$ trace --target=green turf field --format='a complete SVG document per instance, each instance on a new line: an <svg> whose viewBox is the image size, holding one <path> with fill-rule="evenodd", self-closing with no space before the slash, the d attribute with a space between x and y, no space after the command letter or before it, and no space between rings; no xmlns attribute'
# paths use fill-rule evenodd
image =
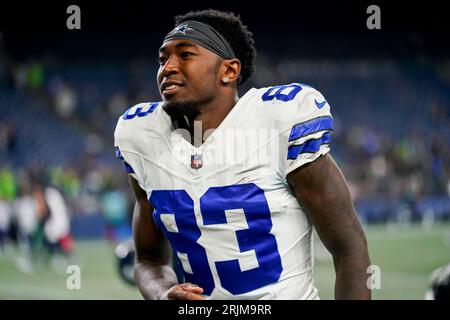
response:
<svg viewBox="0 0 450 320"><path fill-rule="evenodd" d="M430 230L424 230L420 225L407 228L391 227L383 225L366 228L371 264L380 266L381 276L381 288L372 290L373 299L423 299L428 285L429 275L433 270L443 265L450 263L450 224L436 226ZM316 254L315 277L321 299L332 299L334 295L334 272L331 259L323 250L320 245L316 245Z"/></svg>
<svg viewBox="0 0 450 320"><path fill-rule="evenodd" d="M65 285L68 275L64 273L64 268L56 269L51 266L38 265L30 272L23 272L19 270L20 261L17 257L17 253L12 249L0 256L0 299L141 299L138 291L122 282L116 273L113 246L103 241L79 241L76 245L76 263L81 267L81 290L68 290ZM381 289L373 291L373 299L423 299L428 282L428 277L431 271L440 266L450 262L450 224L445 225L436 225L433 229L425 231L421 226L416 226L405 229L384 226L370 226L366 231L368 238L372 264L378 265L381 269ZM315 278L321 299L333 299L334 273L332 263L329 255L320 245L315 244L316 255Z"/></svg>

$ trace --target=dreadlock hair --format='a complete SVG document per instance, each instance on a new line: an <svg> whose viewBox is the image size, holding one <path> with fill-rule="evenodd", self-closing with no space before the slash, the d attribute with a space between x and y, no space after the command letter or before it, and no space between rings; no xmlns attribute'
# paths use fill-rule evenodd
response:
<svg viewBox="0 0 450 320"><path fill-rule="evenodd" d="M179 15L175 17L175 27L186 20L193 20L205 23L209 25L219 32L229 43L237 57L241 63L241 71L239 84L243 84L251 77L255 70L254 60L256 55L256 51L254 43L253 34L248 30L247 26L243 24L239 16L231 12L226 12L210 9L197 11L191 11L183 15Z"/></svg>

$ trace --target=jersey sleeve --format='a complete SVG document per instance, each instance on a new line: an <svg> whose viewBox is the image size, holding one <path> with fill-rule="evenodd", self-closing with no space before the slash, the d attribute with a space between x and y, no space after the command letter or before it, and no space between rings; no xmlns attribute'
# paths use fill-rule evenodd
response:
<svg viewBox="0 0 450 320"><path fill-rule="evenodd" d="M124 172L125 172L130 175L135 179L137 180L136 174L134 170L131 165L127 162L123 156L119 146L116 143L115 145L115 154L116 158L122 161Z"/></svg>
<svg viewBox="0 0 450 320"><path fill-rule="evenodd" d="M297 102L297 106L296 113L292 121L289 122L286 160L285 175L304 165L313 161L330 151L331 137L333 129L333 118L330 112L330 106L322 94L313 88L307 88L305 93Z"/></svg>
<svg viewBox="0 0 450 320"><path fill-rule="evenodd" d="M138 131L139 127L136 123L131 123L132 119L127 118L128 114L135 112L136 108L141 105L138 105L131 108L123 115L118 120L114 134L114 139L115 157L122 162L123 171L135 179L144 190L142 181L143 173L143 169L137 153L135 152L136 136L135 132Z"/></svg>

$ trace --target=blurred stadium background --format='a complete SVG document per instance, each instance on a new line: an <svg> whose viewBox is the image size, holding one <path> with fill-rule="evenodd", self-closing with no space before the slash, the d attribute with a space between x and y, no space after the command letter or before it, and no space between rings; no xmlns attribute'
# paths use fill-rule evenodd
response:
<svg viewBox="0 0 450 320"><path fill-rule="evenodd" d="M80 0L82 29L77 31L66 30L67 4L44 6L36 4L0 6L0 299L141 299L138 290L118 277L115 246L130 237L132 200L120 162L114 157L113 132L117 119L129 107L141 101L156 101L160 99L155 81L157 49L164 35L173 26L172 17L192 9L215 8L238 12L255 36L258 53L256 74L243 89L295 82L306 83L320 90L330 103L336 123L332 153L347 178L359 215L367 233L372 263L381 267L381 288L373 291L375 299L424 299L432 270L450 263L450 58L445 11L434 6L412 7L405 2L394 4L381 3L382 30L371 31L366 28L366 7L372 3L346 1L337 3L301 4L301 9L291 10L289 4L270 7L251 7L236 3L152 4L134 2L122 8L105 2L94 5ZM333 299L334 272L330 256L317 240L316 245L316 281L322 299ZM67 290L65 269L69 263L81 266L81 290ZM44 218L49 211L41 200L49 186L57 215L51 227L45 227Z"/></svg>

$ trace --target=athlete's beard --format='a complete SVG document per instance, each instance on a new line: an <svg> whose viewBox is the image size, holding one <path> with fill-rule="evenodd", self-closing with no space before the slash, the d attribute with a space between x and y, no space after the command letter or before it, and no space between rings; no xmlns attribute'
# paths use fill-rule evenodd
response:
<svg viewBox="0 0 450 320"><path fill-rule="evenodd" d="M170 119L176 119L186 117L192 121L200 112L200 103L189 101L172 101L170 102L165 102L163 106L164 111L172 118Z"/></svg>
<svg viewBox="0 0 450 320"><path fill-rule="evenodd" d="M189 130L194 120L200 113L200 108L201 104L197 102L187 101L172 101L168 102L165 102L163 106L163 110L169 115L175 127L183 128Z"/></svg>

